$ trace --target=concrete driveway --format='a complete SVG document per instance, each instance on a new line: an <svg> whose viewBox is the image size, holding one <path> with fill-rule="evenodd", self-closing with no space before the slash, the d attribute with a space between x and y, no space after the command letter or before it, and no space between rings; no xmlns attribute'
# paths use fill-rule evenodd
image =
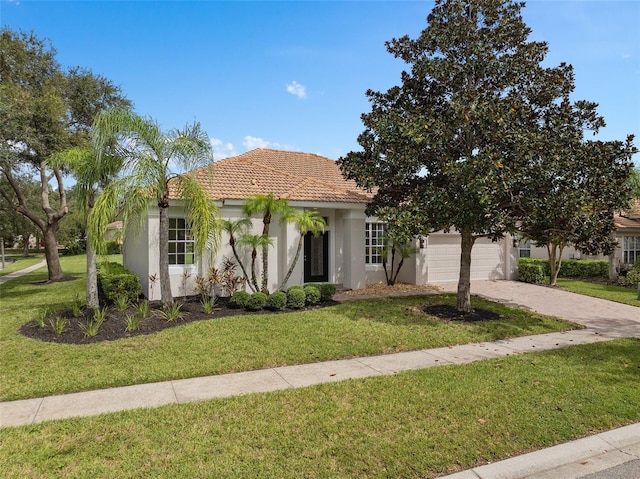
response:
<svg viewBox="0 0 640 479"><path fill-rule="evenodd" d="M640 308L610 301L594 298L540 285L535 285L516 281L497 280L493 281L472 281L470 293L505 304L521 307L547 315L555 316L578 323L607 337L640 337ZM457 288L457 283L439 284L446 292L455 292Z"/></svg>

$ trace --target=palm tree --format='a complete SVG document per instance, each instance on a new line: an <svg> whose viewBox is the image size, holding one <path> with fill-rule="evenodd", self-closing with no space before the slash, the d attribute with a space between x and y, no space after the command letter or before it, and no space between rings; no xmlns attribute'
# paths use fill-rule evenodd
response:
<svg viewBox="0 0 640 479"><path fill-rule="evenodd" d="M255 266L258 248L262 248L263 250L273 245L273 241L266 235L260 235L245 233L238 239L238 244L252 248L251 259L252 257L251 268L251 282L252 282L254 291L258 291L260 289L258 285Z"/></svg>
<svg viewBox="0 0 640 479"><path fill-rule="evenodd" d="M269 233L269 228L273 214L280 213L286 213L289 208L288 201L284 199L276 199L273 194L269 193L268 195L257 195L247 200L243 208L246 215L250 217L254 214L258 213L263 215L263 230L262 235L268 237ZM262 245L262 261L263 265L262 272L262 292L268 295L268 252L269 244Z"/></svg>
<svg viewBox="0 0 640 479"><path fill-rule="evenodd" d="M249 285L252 291L256 292L257 290L249 279L246 269L239 256L236 247L239 237L246 233L247 229L251 227L252 223L250 218L243 217L236 220L227 219L222 221L222 228L229 236L229 243L237 263L239 264L244 275L245 280Z"/></svg>
<svg viewBox="0 0 640 479"><path fill-rule="evenodd" d="M412 246L408 240L400 240L387 236L381 252L383 269L384 269L387 285L392 286L396 283L399 272L403 265L405 259L406 259L416 252L416 249ZM391 257L390 268L391 269L390 274L387 268L387 261L390 253ZM396 269L395 264L396 255L401 256Z"/></svg>
<svg viewBox="0 0 640 479"><path fill-rule="evenodd" d="M122 213L125 232L136 225L140 225L150 207L155 203L159 209L159 262L158 269L162 302L167 306L173 303L170 283L168 242L169 238L169 204L170 192L185 202L186 220L190 226L196 253L201 254L207 246L214 252L219 245L220 225L218 209L192 173L177 174L182 171L191 171L214 161L209 137L197 123L163 133L157 123L150 118L144 118L130 111L122 109L111 109L103 112L97 117L93 127L93 137L98 153L98 165L105 161L104 153L116 140L119 154L123 157L125 174L116 181L110 183L96 203L89 226L102 237L108 223L109 213L118 202L123 206Z"/></svg>
<svg viewBox="0 0 640 479"><path fill-rule="evenodd" d="M279 289L284 290L299 258L302 248L305 235L309 232L316 236L325 231L325 220L314 210L303 211L292 209L283 216L283 221L296 224L300 235L295 256L284 279Z"/></svg>
<svg viewBox="0 0 640 479"><path fill-rule="evenodd" d="M99 191L113 181L122 166L122 158L115 155L105 155L103 160L98 166L96 150L89 148L75 148L54 154L47 162L54 168L67 168L77 180L78 202L86 220L91 214ZM96 238L92 237L91 232L87 231L88 239L86 247L86 270L87 274L86 297L87 308L96 309L100 307L98 294L97 273L97 253L103 252L104 236Z"/></svg>

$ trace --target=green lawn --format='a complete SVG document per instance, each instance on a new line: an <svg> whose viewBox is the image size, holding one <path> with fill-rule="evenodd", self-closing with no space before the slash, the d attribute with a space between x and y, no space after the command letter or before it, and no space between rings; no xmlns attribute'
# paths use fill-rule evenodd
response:
<svg viewBox="0 0 640 479"><path fill-rule="evenodd" d="M567 291L608 300L640 307L640 302L637 289L618 286L598 284L594 283L577 280L564 279L558 278L557 283L560 288Z"/></svg>
<svg viewBox="0 0 640 479"><path fill-rule="evenodd" d="M0 276L3 276L7 274L12 273L19 270L27 268L42 261L43 259L42 255L38 256L31 256L27 257L19 256L15 256L7 256L6 259L16 260L10 263L6 263L4 269L0 269Z"/></svg>
<svg viewBox="0 0 640 479"><path fill-rule="evenodd" d="M52 422L24 427L3 429L0 438L0 469L7 478L91 477L282 478L428 478L476 466L640 420L640 339L628 339L506 357L457 366L446 366L402 373L395 376L377 377L276 392Z"/></svg>
<svg viewBox="0 0 640 479"><path fill-rule="evenodd" d="M101 388L258 369L291 364L296 364L427 348L572 329L577 326L566 322L474 298L474 305L496 311L511 318L476 324L441 321L423 314L414 307L431 302L443 301L455 303L452 295L428 295L416 297L353 301L321 310L273 315L238 316L191 323L150 335L87 345L46 343L22 336L17 331L20 326L34 318L44 306L59 309L70 306L74 293L84 292L84 256L61 258L65 274L78 277L75 281L46 285L32 284L46 279L46 270L38 271L0 286L2 301L0 305L0 360L3 366L0 374L1 400L10 400Z"/></svg>

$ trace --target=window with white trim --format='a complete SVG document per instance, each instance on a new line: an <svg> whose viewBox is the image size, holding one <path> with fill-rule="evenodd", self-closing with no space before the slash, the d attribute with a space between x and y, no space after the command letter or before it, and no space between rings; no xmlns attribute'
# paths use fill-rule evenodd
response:
<svg viewBox="0 0 640 479"><path fill-rule="evenodd" d="M377 222L373 222L369 223L365 223L365 264L382 264L382 250L384 246L384 240L386 224L385 223Z"/></svg>
<svg viewBox="0 0 640 479"><path fill-rule="evenodd" d="M185 219L181 218L169 218L169 239L168 243L169 257L169 265L189 265L194 264L194 243L189 226Z"/></svg>
<svg viewBox="0 0 640 479"><path fill-rule="evenodd" d="M634 264L636 260L640 259L640 236L625 236L623 242L623 263L628 264Z"/></svg>
<svg viewBox="0 0 640 479"><path fill-rule="evenodd" d="M531 257L531 243L529 239L521 238L520 238L518 244L519 242L519 257Z"/></svg>

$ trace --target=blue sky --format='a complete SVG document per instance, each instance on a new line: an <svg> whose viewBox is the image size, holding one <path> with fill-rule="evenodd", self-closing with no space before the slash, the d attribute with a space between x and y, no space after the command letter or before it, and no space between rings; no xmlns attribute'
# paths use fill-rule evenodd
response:
<svg viewBox="0 0 640 479"><path fill-rule="evenodd" d="M316 153L335 159L358 147L357 136L363 130L359 115L370 110L364 91L370 89L383 91L398 83L404 64L385 51L384 41L407 34L414 39L425 26L433 1L293 1L283 2L215 1L58 1L0 0L0 24L16 29L29 30L52 41L62 65L86 67L121 86L139 114L155 118L167 130L198 119L212 139L216 160L262 146ZM524 20L533 31L531 39L548 41L550 49L546 64L570 63L575 67L576 87L574 98L598 102L607 123L598 138L623 140L627 134L636 134L636 145L640 147L640 2L636 0L615 1L530 0L523 11Z"/></svg>

